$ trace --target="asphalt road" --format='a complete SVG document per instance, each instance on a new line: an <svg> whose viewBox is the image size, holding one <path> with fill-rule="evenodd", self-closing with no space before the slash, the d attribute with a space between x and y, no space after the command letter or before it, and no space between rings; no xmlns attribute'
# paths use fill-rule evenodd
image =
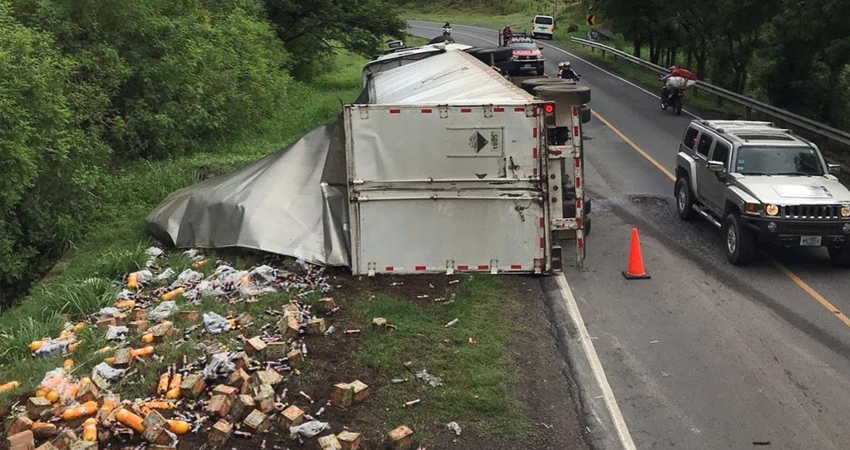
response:
<svg viewBox="0 0 850 450"><path fill-rule="evenodd" d="M674 171L677 143L692 117L661 111L653 93L647 92L544 42L548 74L554 75L557 61L569 60L592 92L592 108L598 116L584 128L587 160L587 188L594 200L593 232L589 237L585 270L568 269L566 275L637 448L718 449L770 448L775 449L850 449L850 326L837 311L850 311L850 273L832 267L824 249L783 252L767 248L760 260L745 268L730 266L724 259L720 233L704 221L682 222L675 216L669 172ZM629 234L633 227L640 229L645 261L652 280L625 281L621 274L626 264ZM453 37L460 43L478 46L495 45L497 33L453 24ZM441 34L439 25L411 21L411 33L428 38ZM656 161L654 165L634 147Z"/></svg>

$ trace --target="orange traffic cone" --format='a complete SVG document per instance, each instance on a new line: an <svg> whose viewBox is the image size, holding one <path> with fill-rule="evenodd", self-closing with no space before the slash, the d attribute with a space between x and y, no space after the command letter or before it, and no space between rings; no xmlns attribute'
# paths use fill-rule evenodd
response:
<svg viewBox="0 0 850 450"><path fill-rule="evenodd" d="M639 236L637 228L633 228L632 232L630 253L627 271L623 272L624 277L631 280L636 279L647 279L651 278L645 271L641 250Z"/></svg>

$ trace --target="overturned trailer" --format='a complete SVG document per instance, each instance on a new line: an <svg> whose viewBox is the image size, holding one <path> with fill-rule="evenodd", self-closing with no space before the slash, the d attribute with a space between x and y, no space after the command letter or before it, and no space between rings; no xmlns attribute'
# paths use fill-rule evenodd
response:
<svg viewBox="0 0 850 450"><path fill-rule="evenodd" d="M322 126L289 147L240 170L172 193L146 219L148 229L161 241L181 247L246 247L294 256L316 263L349 266L355 275L475 272L500 273L551 273L562 269L560 233L570 232L578 265L584 260L583 158L581 148L581 120L579 106L569 108L572 122L570 145L551 145L547 142L548 128L556 126L555 103L542 101L508 82L495 71L457 46L443 45L385 55L364 67L364 92L354 104L346 105L338 123ZM569 207L564 208L564 189L570 177Z"/></svg>
<svg viewBox="0 0 850 450"><path fill-rule="evenodd" d="M555 103L542 101L513 85L478 59L462 51L448 51L389 70L374 72L367 66L365 74L368 103L348 105L344 109L352 271L357 274L394 273L451 273L459 271L501 273L547 273L561 269L561 249L555 230L574 230L578 262L584 258L581 175L582 168L580 115L574 116L574 136L570 146L550 146L547 142L547 127L555 126ZM561 160L569 157L577 189L578 217L565 218L561 192L564 185Z"/></svg>

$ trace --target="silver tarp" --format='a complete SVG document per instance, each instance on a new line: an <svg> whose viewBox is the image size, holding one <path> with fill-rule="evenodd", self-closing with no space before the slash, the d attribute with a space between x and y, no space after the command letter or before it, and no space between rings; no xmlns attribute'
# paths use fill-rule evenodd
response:
<svg viewBox="0 0 850 450"><path fill-rule="evenodd" d="M348 218L342 121L338 121L315 129L288 147L229 174L210 179L177 191L166 197L146 218L146 227L153 236L164 243L179 247L208 248L243 247L296 257L316 264L350 266L347 226Z"/></svg>

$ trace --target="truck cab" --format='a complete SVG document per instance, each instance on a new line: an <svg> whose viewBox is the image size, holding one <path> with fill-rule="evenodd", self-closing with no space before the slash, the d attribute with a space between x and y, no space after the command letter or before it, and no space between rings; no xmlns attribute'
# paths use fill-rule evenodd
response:
<svg viewBox="0 0 850 450"><path fill-rule="evenodd" d="M736 265L745 265L754 259L758 242L786 247L826 247L833 263L840 267L850 267L850 191L832 174L840 170L840 166L827 163L816 145L790 131L776 127L766 122L738 121L697 121L691 122L680 144L677 159L675 193L678 216L687 221L698 214L722 230L727 260Z"/></svg>

